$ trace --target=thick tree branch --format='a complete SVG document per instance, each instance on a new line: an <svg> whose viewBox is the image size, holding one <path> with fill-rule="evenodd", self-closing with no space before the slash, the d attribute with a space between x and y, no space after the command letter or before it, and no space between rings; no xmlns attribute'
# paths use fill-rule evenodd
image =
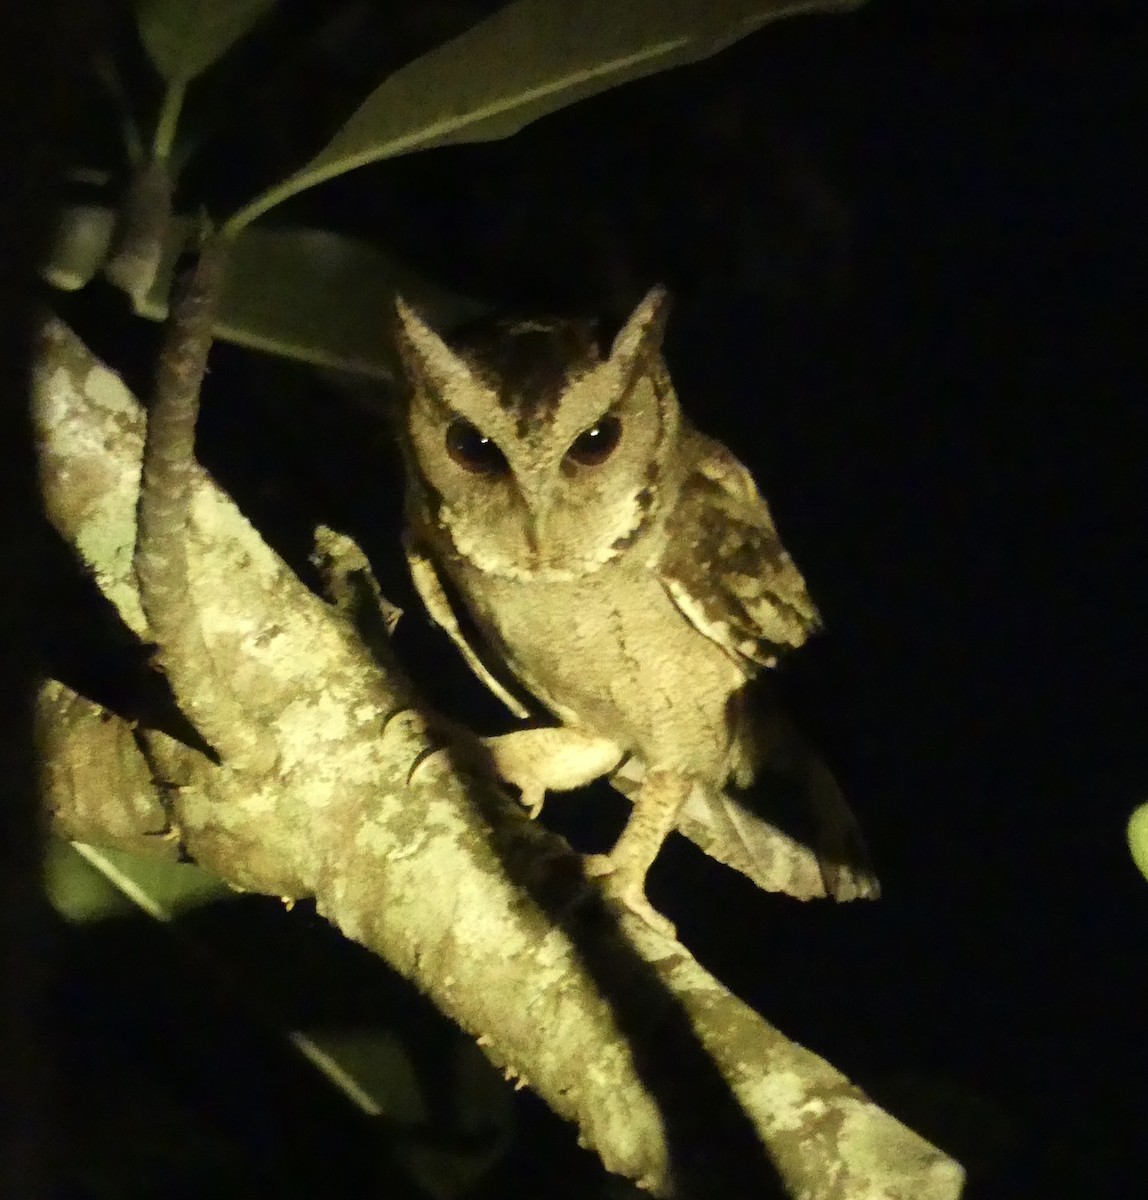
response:
<svg viewBox="0 0 1148 1200"><path fill-rule="evenodd" d="M497 1065L526 1078L556 1111L575 1122L606 1165L659 1193L769 1196L780 1180L791 1194L845 1200L947 1200L961 1192L961 1168L875 1106L829 1065L784 1038L706 974L683 947L574 899L583 887L564 844L523 817L516 804L463 773L437 743L399 671L380 672L346 618L305 589L197 466L188 533L188 580L213 667L242 699L244 718L274 742L278 758L274 771L235 773L157 734L138 756L121 721L50 684L40 709L49 804L62 831L155 850L166 815L190 855L239 887L288 896L315 896L320 910L349 936L374 949L474 1036ZM121 383L59 325L45 336L37 399L43 485L49 514L133 630L144 628L130 568L143 417ZM163 776L149 797L147 774Z"/></svg>

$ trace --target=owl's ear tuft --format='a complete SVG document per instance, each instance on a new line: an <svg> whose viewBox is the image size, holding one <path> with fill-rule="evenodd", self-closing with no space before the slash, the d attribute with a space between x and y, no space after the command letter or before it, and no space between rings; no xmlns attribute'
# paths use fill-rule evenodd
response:
<svg viewBox="0 0 1148 1200"><path fill-rule="evenodd" d="M412 383L425 380L441 391L451 382L457 383L469 379L471 373L467 365L402 297L396 294L392 327L394 341L403 372Z"/></svg>
<svg viewBox="0 0 1148 1200"><path fill-rule="evenodd" d="M651 289L634 310L615 338L611 347L610 360L618 364L626 372L639 363L658 354L661 348L670 307L670 295L664 286L658 285Z"/></svg>

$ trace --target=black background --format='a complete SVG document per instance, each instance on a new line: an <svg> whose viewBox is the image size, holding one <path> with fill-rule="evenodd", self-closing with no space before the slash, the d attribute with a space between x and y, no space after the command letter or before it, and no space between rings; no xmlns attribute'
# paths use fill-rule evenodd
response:
<svg viewBox="0 0 1148 1200"><path fill-rule="evenodd" d="M699 425L727 441L757 474L826 619L827 634L795 659L786 681L794 704L835 764L864 823L886 890L880 904L837 908L765 896L681 843L666 847L650 891L703 963L785 1032L815 1049L973 1169L977 1196L1122 1196L1143 1183L1147 889L1128 857L1123 826L1148 789L1145 516L1145 198L1148 193L1148 27L1134 4L874 3L860 13L773 25L708 62L640 82L549 117L506 142L436 151L359 171L291 202L269 220L306 220L374 239L440 282L508 309L624 313L654 281L676 293L666 350L684 405ZM357 1123L179 958L155 932L125 923L62 935L68 1129L84 1188L96 1195L190 1194L365 1194L377 1185L376 1130ZM502 719L440 639L424 634L398 559L394 466L361 415L298 369L218 346L206 400L202 457L296 562L316 505L369 545L385 587L411 609L399 645L445 706L492 731ZM292 1016L391 1014L433 1061L445 1028L354 949L336 967L319 921L256 899L191 921L250 960L256 943ZM292 73L306 119L283 119L283 80L247 95L241 119L198 159L186 183L222 209L304 156L340 90L317 68ZM568 1131L522 1094L522 1137L474 1195L587 1195L597 1176ZM100 352L132 374L150 359L156 330L136 331L92 290L68 311ZM439 18L403 15L384 51L401 63L482 6L443 6ZM581 842L606 839L619 815L607 797L555 799L552 819ZM124 1183L98 1145L149 1110ZM314 20L315 6L290 3L278 29L286 40ZM133 1091L137 1110L96 1110ZM156 977L140 996L140 963Z"/></svg>

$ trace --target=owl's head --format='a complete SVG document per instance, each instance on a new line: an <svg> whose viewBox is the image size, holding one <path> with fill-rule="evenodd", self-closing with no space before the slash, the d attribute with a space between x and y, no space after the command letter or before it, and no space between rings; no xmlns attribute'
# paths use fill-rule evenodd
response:
<svg viewBox="0 0 1148 1200"><path fill-rule="evenodd" d="M455 553L486 573L519 578L569 578L595 571L639 542L656 525L672 475L669 466L677 445L680 419L677 400L659 352L669 303L665 290L657 287L642 300L603 355L592 323L560 319L488 323L445 341L400 299L397 303L397 345L409 386L402 431L413 489L429 519L450 537Z"/></svg>

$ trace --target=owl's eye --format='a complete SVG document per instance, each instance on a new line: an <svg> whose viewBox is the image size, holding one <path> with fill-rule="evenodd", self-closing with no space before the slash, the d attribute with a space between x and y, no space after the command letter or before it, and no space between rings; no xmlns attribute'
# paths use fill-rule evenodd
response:
<svg viewBox="0 0 1148 1200"><path fill-rule="evenodd" d="M485 436L472 424L464 419L459 418L452 421L446 430L445 445L448 453L453 460L466 470L478 474L504 474L509 468L505 456L491 438Z"/></svg>
<svg viewBox="0 0 1148 1200"><path fill-rule="evenodd" d="M573 442L567 451L566 458L580 465L587 466L599 465L607 459L619 443L622 429L621 420L616 416L609 414L602 418L594 425L583 431Z"/></svg>

